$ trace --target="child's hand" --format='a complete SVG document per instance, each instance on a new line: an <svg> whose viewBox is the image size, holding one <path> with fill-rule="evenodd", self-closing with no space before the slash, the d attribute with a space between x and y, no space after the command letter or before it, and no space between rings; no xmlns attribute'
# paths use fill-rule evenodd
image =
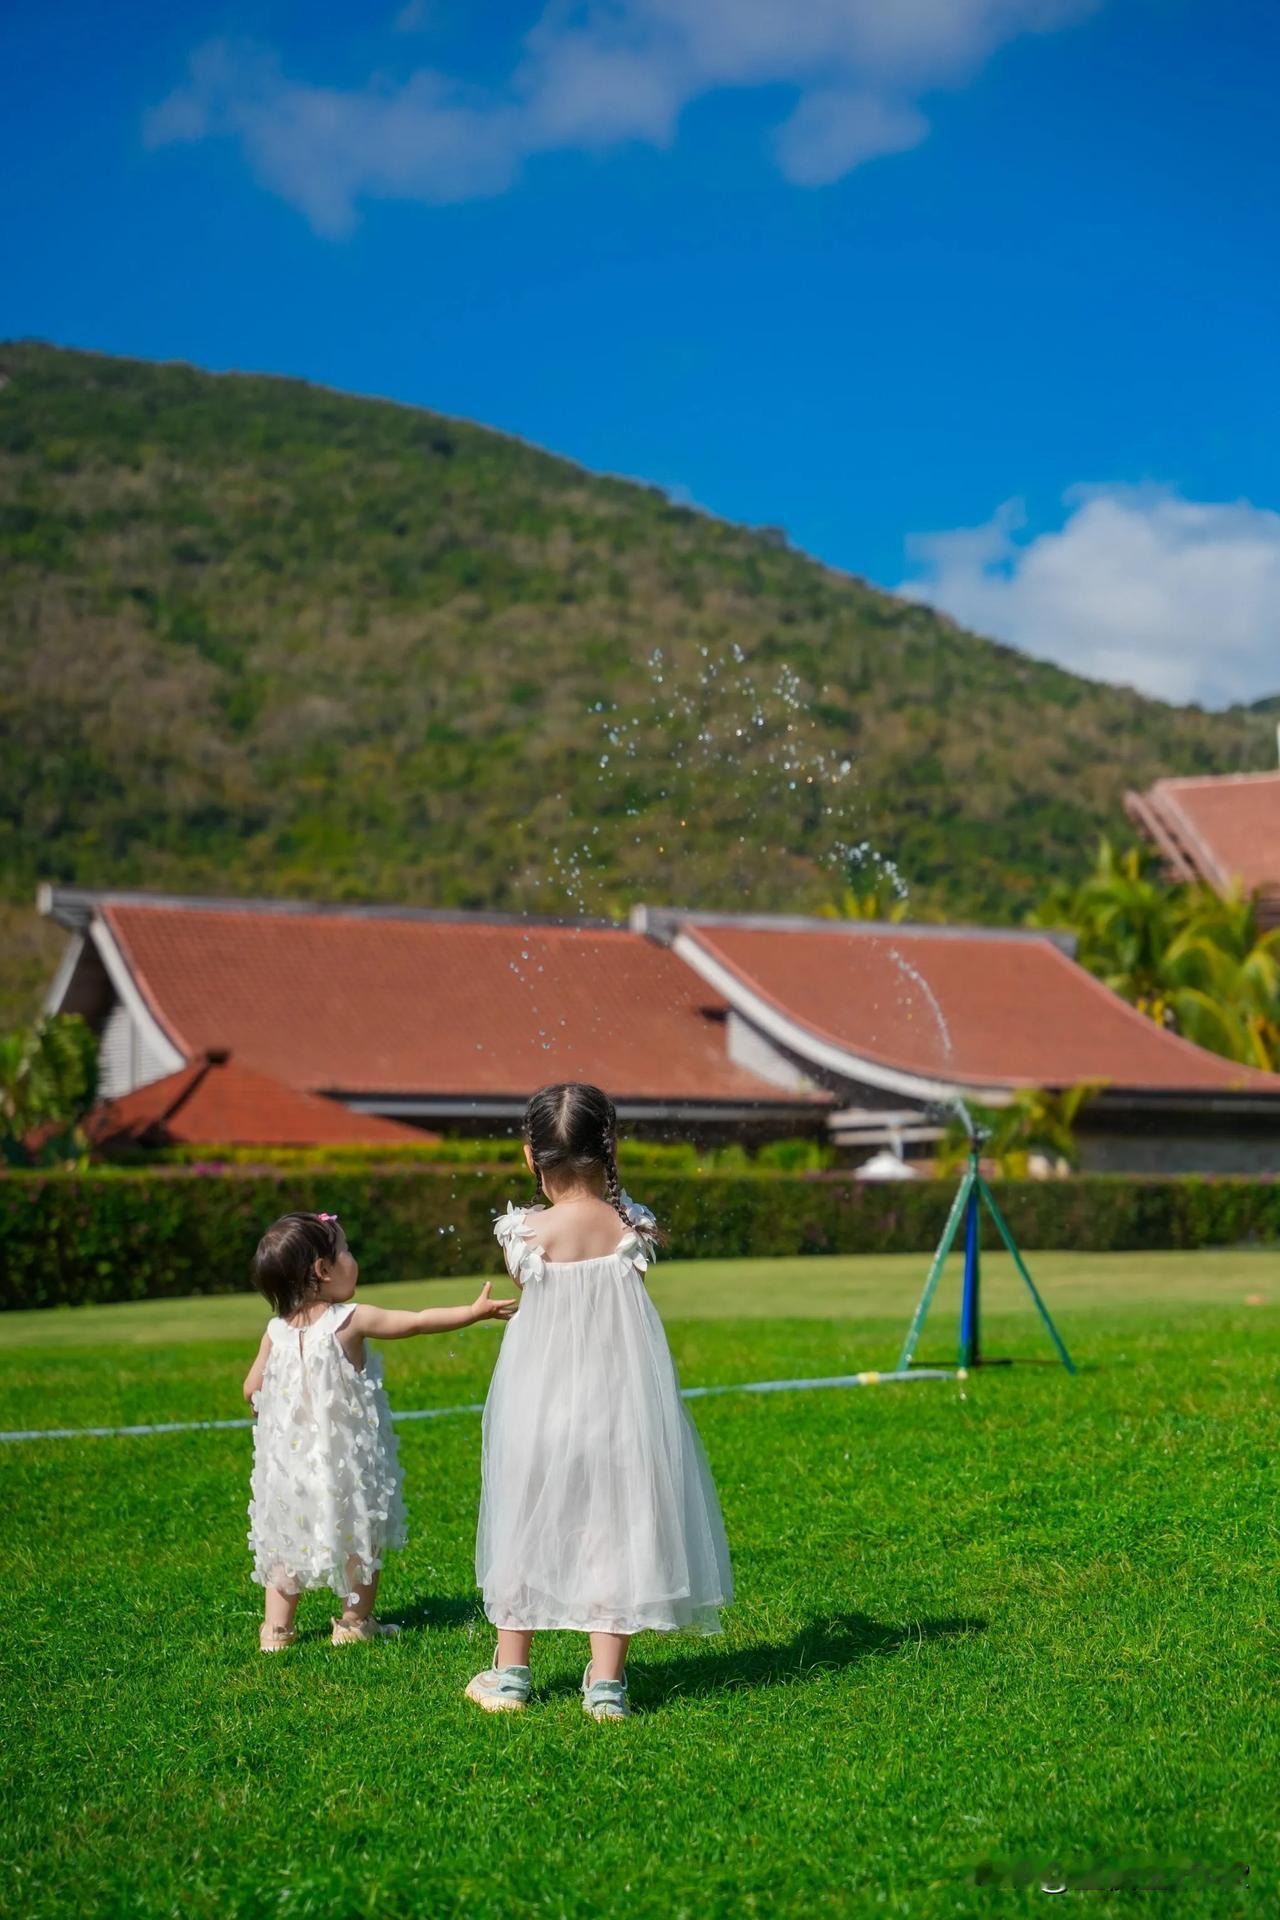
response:
<svg viewBox="0 0 1280 1920"><path fill-rule="evenodd" d="M471 1310L475 1320L495 1319L502 1321L509 1320L515 1312L519 1304L518 1299L494 1300L491 1296L492 1282L486 1282L472 1305Z"/></svg>

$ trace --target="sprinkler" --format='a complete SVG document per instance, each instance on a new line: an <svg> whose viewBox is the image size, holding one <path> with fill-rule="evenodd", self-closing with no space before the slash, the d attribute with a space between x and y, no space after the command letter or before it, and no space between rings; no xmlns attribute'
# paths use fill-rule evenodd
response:
<svg viewBox="0 0 1280 1920"><path fill-rule="evenodd" d="M900 1373L912 1365L915 1348L944 1265L964 1219L964 1268L957 1377L966 1378L970 1370L982 1365L1010 1364L1009 1360L991 1360L980 1353L980 1215L984 1205L1027 1288L1066 1370L1073 1375L1077 1371L1033 1282L1020 1251L980 1167L981 1147L991 1134L973 1120L963 1100L957 1097L952 1104L963 1125L969 1142L967 1164L896 1366Z"/></svg>

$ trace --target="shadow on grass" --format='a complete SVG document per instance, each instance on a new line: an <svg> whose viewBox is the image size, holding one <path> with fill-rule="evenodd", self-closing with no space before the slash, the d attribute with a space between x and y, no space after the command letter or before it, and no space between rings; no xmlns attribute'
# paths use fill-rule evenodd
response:
<svg viewBox="0 0 1280 1920"><path fill-rule="evenodd" d="M400 1625L408 1632L429 1628L455 1627L474 1622L485 1623L479 1595L442 1595L428 1594L417 1596L407 1604L393 1609L381 1616Z"/></svg>
<svg viewBox="0 0 1280 1920"><path fill-rule="evenodd" d="M817 1673L853 1666L866 1659L893 1653L903 1646L985 1631L987 1620L971 1616L951 1616L913 1621L908 1625L895 1626L852 1612L808 1624L786 1642L759 1645L723 1652L692 1653L651 1665L644 1662L643 1647L652 1636L641 1636L628 1666L629 1691L636 1704L659 1705L678 1698L773 1685L791 1685L805 1681ZM550 1695L577 1691L579 1682L567 1678L550 1680L541 1690Z"/></svg>
<svg viewBox="0 0 1280 1920"><path fill-rule="evenodd" d="M400 1626L409 1634L424 1629L461 1626L484 1618L478 1596L420 1595L404 1606L377 1609L377 1617ZM303 1645L330 1641L333 1620L340 1615L342 1608L335 1596L329 1595L330 1609L322 1621L298 1625L298 1644Z"/></svg>
<svg viewBox="0 0 1280 1920"><path fill-rule="evenodd" d="M970 1371L971 1375L986 1370L1031 1366L1049 1366L1065 1371L1060 1359L1055 1353L1004 1356L984 1355ZM1099 1371L1112 1368L1117 1362L1074 1359L1076 1374ZM954 1369L956 1365L955 1357L942 1357L935 1359L917 1359L912 1363L914 1368L931 1368Z"/></svg>

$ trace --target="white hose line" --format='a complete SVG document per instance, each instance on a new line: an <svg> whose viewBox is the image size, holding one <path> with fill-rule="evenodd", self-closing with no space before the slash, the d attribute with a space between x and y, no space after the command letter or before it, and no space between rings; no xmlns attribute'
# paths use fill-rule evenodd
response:
<svg viewBox="0 0 1280 1920"><path fill-rule="evenodd" d="M869 1371L842 1376L703 1386L682 1389L682 1397L690 1399L737 1393L765 1393L826 1388L857 1387L922 1379L951 1379L957 1377L952 1370L919 1368L906 1371ZM136 1437L185 1432L244 1430L254 1426L251 1418L118 1426L0 1431L0 1443L10 1443L92 1437ZM391 1416L396 1423L483 1412L482 1402L395 1412Z"/></svg>

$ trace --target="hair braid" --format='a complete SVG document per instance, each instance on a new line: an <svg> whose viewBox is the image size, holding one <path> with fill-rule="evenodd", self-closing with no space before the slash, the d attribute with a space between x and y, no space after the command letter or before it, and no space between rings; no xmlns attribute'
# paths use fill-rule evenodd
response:
<svg viewBox="0 0 1280 1920"><path fill-rule="evenodd" d="M606 1134L603 1143L603 1159L605 1174L607 1199L626 1227L632 1224L622 1203L614 1140L610 1134Z"/></svg>
<svg viewBox="0 0 1280 1920"><path fill-rule="evenodd" d="M537 1200L552 1204L544 1180L549 1177L566 1190L585 1187L598 1192L602 1174L607 1202L627 1228L634 1224L623 1202L617 1164L617 1116L614 1104L601 1089L588 1083L566 1082L541 1087L527 1103L522 1131L532 1165ZM645 1237L661 1243L664 1237L646 1212Z"/></svg>

